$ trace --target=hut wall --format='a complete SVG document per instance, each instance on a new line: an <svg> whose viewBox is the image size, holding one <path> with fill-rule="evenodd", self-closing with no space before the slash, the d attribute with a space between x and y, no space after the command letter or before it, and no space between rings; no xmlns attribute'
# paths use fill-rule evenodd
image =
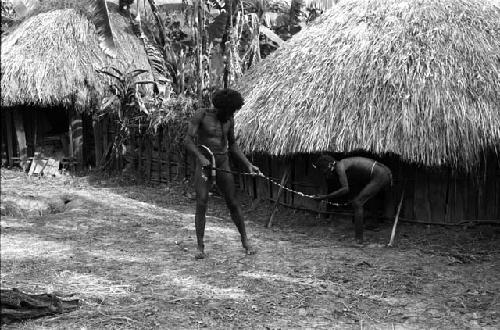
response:
<svg viewBox="0 0 500 330"><path fill-rule="evenodd" d="M194 172L195 165L193 160L187 155L182 146L175 145L171 140L167 130L161 127L155 134L148 133L145 126L137 126L130 126L130 137L126 143L126 148L121 159L114 164L114 168L126 172L133 173L136 177L142 181L158 183L167 183L173 180L182 180L191 178ZM111 118L106 118L98 122L94 122L94 127L96 158L101 165L109 152L117 132L117 127Z"/></svg>
<svg viewBox="0 0 500 330"><path fill-rule="evenodd" d="M34 156L35 152L39 152L42 158L52 158L60 160L63 166L72 168L77 164L83 164L84 155L87 149L85 143L92 138L85 138L85 129L86 121L82 115L75 113L70 114L66 108L40 108L32 106L20 106L2 109L2 165L19 165L25 169Z"/></svg>
<svg viewBox="0 0 500 330"><path fill-rule="evenodd" d="M402 206L401 217L408 220L425 221L435 223L455 223L467 220L491 220L500 221L500 159L491 153L474 175L455 173L447 169L430 169L409 165L392 158L381 159L380 161L390 167L393 173L394 184L391 197L395 211L404 189L405 193ZM288 188L308 194L324 193L333 190L335 183L325 181L311 166L311 157L307 155L299 155L292 158L282 159L266 156L253 156L253 162L267 175L272 177L274 181L279 183L281 176L286 170L287 166L291 166L294 171L286 185ZM343 213L350 210L350 206L342 205L335 207L330 206L326 209L320 209L318 203L309 198L302 197L296 194L287 193L280 197L280 203L293 207L321 213L327 211ZM245 191L255 198L276 201L277 185L270 185L268 181L259 178L255 179L246 177ZM374 214L378 212L382 196L377 196L367 207L369 213ZM338 200L342 204L348 200Z"/></svg>
<svg viewBox="0 0 500 330"><path fill-rule="evenodd" d="M404 189L405 193L400 216L404 219L440 223L455 223L466 220L500 220L500 161L495 155L489 155L475 174L458 174L446 169L429 169L401 163L397 158L378 159L392 170L394 182L391 198L395 211ZM279 196L279 203L291 207L319 213L339 212L340 213L351 212L350 205L329 206L325 208L312 199L285 191L279 194L279 186L285 172L290 171L284 186L290 189L310 195L331 191L337 183L327 181L311 165L313 156L302 154L293 157L281 158L264 155L250 155L250 160L262 170L274 183L259 177L234 175L239 188L255 199L267 200L276 202ZM145 128L134 127L132 132L122 169L131 169L136 172L137 176L145 181L160 183L167 183L173 180L182 180L191 178L194 172L194 160L187 156L182 146L175 145L170 141L167 129L161 129L155 134L145 134ZM112 141L112 130L105 127L111 126L109 122L99 124L105 137L100 148L96 142L96 149L108 150ZM367 207L367 214L378 213L382 201L378 195ZM240 172L245 171L238 164L233 162L233 169ZM335 201L342 203L349 199Z"/></svg>
<svg viewBox="0 0 500 330"><path fill-rule="evenodd" d="M15 153L14 148L15 148L14 139L12 131L13 127L12 114L10 110L1 111L1 122L2 128L1 126L2 134L2 165L14 166L14 157Z"/></svg>

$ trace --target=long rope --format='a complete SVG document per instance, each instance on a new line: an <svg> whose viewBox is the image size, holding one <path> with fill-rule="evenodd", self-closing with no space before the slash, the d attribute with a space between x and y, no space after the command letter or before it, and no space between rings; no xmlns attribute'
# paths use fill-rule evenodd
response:
<svg viewBox="0 0 500 330"><path fill-rule="evenodd" d="M229 173L255 177L259 177L291 193L296 194L302 197L314 199L316 195L309 195L299 191L291 189L280 183L260 172L256 174L254 173L233 171L215 167L213 166L207 166L204 168L209 168L212 170ZM350 205L350 202L342 203L335 203L328 201L323 200L322 202L337 207Z"/></svg>

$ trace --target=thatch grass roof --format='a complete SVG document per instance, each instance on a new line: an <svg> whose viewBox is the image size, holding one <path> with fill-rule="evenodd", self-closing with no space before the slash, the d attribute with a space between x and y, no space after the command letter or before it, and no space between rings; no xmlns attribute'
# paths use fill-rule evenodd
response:
<svg viewBox="0 0 500 330"><path fill-rule="evenodd" d="M456 167L468 168L478 163L481 150L491 148L500 152L500 1L493 0L343 0L295 36L244 76L236 87L244 94L246 104L236 117L237 131L244 152L262 152L274 155L321 152L348 152L360 149L379 154L391 152L399 155L405 160L430 166L447 164Z"/></svg>
<svg viewBox="0 0 500 330"><path fill-rule="evenodd" d="M63 105L71 105L83 109L102 95L110 81L108 77L99 74L94 70L109 66L113 66L123 71L136 68L150 70L150 66L141 40L135 36L128 19L115 12L110 14L118 56L114 59L106 56L99 46L95 25L84 16L72 9L64 9L41 14L29 18L2 39L1 60L1 99L2 107L27 104L44 106ZM148 74L143 74L142 79L152 77Z"/></svg>

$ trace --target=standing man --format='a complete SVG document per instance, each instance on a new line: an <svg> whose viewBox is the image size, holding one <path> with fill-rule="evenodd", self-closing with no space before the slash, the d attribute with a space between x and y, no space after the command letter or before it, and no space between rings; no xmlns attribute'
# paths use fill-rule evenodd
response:
<svg viewBox="0 0 500 330"><path fill-rule="evenodd" d="M209 191L212 180L214 180L224 197L232 218L241 236L242 245L247 254L255 254L254 249L249 245L242 213L237 201L233 176L230 170L228 152L232 152L235 157L243 163L248 173L260 174L259 168L251 164L239 148L236 142L234 132L234 114L243 106L244 101L240 93L231 89L222 89L215 92L212 101L214 108L198 110L190 120L185 141L185 147L196 159L195 185L196 197L196 209L195 222L198 252L195 256L196 260L205 258L204 245L205 217ZM207 157L212 158L216 164L212 164ZM221 170L211 171L211 166Z"/></svg>
<svg viewBox="0 0 500 330"><path fill-rule="evenodd" d="M318 168L322 171L326 178L330 178L336 175L340 184L340 188L326 195L316 195L315 200L323 200L346 195L349 191L350 182L356 181L364 186L359 193L352 200L352 204L354 211L355 237L358 244L363 244L363 208L366 202L376 195L381 191L385 193L384 217L389 217L391 212L391 202L389 196L392 185L392 174L389 168L383 164L374 160L363 157L350 157L337 161L332 157L327 155L323 155L318 158L313 166Z"/></svg>

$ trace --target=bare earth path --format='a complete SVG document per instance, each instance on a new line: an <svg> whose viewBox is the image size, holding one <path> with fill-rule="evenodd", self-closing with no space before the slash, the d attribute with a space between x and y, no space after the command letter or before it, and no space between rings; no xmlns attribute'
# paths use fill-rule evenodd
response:
<svg viewBox="0 0 500 330"><path fill-rule="evenodd" d="M112 180L102 181L90 178L30 179L18 172L2 170L1 269L1 288L17 288L28 293L52 292L61 296L82 301L82 307L74 312L6 326L5 329L195 329L199 328L284 329L294 328L345 329L496 329L500 327L500 226L450 229L403 225L398 232L396 248L383 247L389 237L389 227L377 232L367 232L370 244L362 248L352 246L350 221L345 219L326 221L307 214L281 210L276 226L268 230L263 226L270 213L270 205L260 205L257 210L250 211L250 201L242 198L250 235L258 249L257 256L244 256L237 233L220 198L211 197L206 237L208 260L195 261L194 201L183 195L183 186L166 186L122 185Z"/></svg>

